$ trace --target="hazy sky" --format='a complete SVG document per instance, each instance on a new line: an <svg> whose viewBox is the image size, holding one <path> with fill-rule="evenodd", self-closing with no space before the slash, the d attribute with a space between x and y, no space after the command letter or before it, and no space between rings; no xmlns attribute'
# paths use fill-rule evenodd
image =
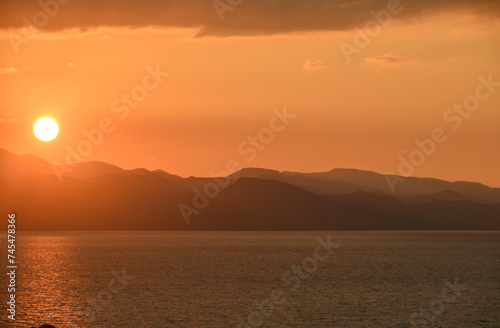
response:
<svg viewBox="0 0 500 328"><path fill-rule="evenodd" d="M64 163L72 151L84 160L101 160L127 168L163 169L174 174L203 176L225 169L228 161L235 160L242 165L297 171L323 171L341 167L435 177L450 180L473 180L500 188L500 1L400 1L246 0L214 1L157 0L143 1L49 0L45 2L4 0L0 5L0 146L18 154L32 153L50 161ZM33 123L42 116L53 117L60 125L60 134L53 142L40 142L32 133ZM92 144L86 140L99 137L94 130L100 128L106 131ZM291 119L275 117L285 109Z"/></svg>

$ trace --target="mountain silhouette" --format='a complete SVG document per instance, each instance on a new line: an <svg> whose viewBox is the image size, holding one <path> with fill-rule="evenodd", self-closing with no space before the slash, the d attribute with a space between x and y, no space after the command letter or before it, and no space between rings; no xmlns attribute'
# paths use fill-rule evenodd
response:
<svg viewBox="0 0 500 328"><path fill-rule="evenodd" d="M298 186L315 193L322 194L344 194L362 191L380 195L386 195L397 198L404 199L411 196L436 194L434 199L442 199L445 195L439 193L454 192L466 196L471 200L475 199L487 202L496 202L500 203L500 188L491 188L485 185L479 183L462 181L456 182L452 182L431 178L403 177L395 176L405 181L395 185L395 190L392 191L387 181L386 176L378 173L353 169L334 169L328 172L309 173L283 172L250 168L251 169L244 169L237 173L239 176L246 177L272 178Z"/></svg>
<svg viewBox="0 0 500 328"><path fill-rule="evenodd" d="M404 199L405 202L410 203L426 203L431 202L435 200L450 201L464 201L484 203L496 203L492 201L483 200L467 196L455 191L451 190L446 190L430 194L422 194L410 196Z"/></svg>
<svg viewBox="0 0 500 328"><path fill-rule="evenodd" d="M218 179L193 177L183 178L161 170L151 171L145 169L125 170L113 165L100 162L84 162L72 167L62 178L57 176L51 164L33 155L20 156L0 149L0 209L5 213L16 213L18 218L17 227L20 231L111 230L481 230L500 229L500 206L499 189L472 182L450 182L436 179L408 178L394 194L389 191L385 176L372 172L349 169L338 169L321 173L280 172L275 170L248 168ZM190 209L189 215L181 211L182 206Z"/></svg>

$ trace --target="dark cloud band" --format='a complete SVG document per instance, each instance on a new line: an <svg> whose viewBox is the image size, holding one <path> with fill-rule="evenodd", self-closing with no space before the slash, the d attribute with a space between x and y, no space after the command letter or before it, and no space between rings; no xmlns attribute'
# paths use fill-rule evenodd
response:
<svg viewBox="0 0 500 328"><path fill-rule="evenodd" d="M116 26L139 27L149 26L182 27L188 28L201 27L200 35L230 36L237 35L265 35L303 31L330 30L349 30L372 19L370 12L384 10L392 0L230 0L70 0L44 0L36 1L2 0L0 6L0 28L14 28L24 26L27 20L42 30L58 30L75 27L85 29L100 26ZM500 17L500 1L484 0L400 0L404 10L395 19L413 19L429 13L456 12L465 11L477 13L484 17Z"/></svg>

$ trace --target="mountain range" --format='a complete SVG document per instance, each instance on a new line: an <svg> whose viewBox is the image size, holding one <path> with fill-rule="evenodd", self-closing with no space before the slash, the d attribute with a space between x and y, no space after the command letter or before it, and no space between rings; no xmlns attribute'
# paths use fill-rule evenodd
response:
<svg viewBox="0 0 500 328"><path fill-rule="evenodd" d="M399 179L393 191L390 187L388 177L374 172L351 169L336 169L326 172L310 173L288 172L257 168L246 168L225 177L212 178L194 177L185 178L160 170L153 171L142 169L127 170L102 162L84 162L69 166L56 166L34 155L18 155L0 148L0 208L3 213L17 213L17 230L38 231L101 230L496 230L500 229L500 189L473 182L450 182L437 179L410 177L389 177ZM59 177L56 172L66 172Z"/></svg>

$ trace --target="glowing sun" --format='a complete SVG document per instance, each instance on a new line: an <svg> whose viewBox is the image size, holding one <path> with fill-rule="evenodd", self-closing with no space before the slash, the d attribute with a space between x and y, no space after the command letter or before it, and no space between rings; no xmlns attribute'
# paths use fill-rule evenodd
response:
<svg viewBox="0 0 500 328"><path fill-rule="evenodd" d="M34 125L33 129L35 136L39 139L43 141L50 141L54 139L58 134L59 130L58 124L52 119L47 117L43 117L43 118L38 119Z"/></svg>

